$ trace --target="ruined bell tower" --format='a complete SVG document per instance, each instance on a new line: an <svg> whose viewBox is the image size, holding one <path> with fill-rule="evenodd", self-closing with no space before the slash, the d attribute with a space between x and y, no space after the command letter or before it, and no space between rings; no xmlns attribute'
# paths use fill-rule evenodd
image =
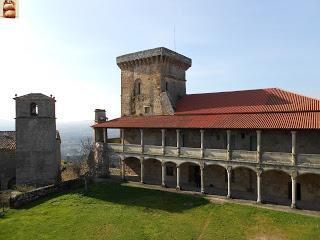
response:
<svg viewBox="0 0 320 240"><path fill-rule="evenodd" d="M117 57L117 64L121 70L121 115L124 116L161 115L172 115L174 112L176 103L178 99L186 95L186 71L191 65L191 59L168 49L163 47L152 49L124 55Z"/></svg>
<svg viewBox="0 0 320 240"><path fill-rule="evenodd" d="M16 165L16 183L40 186L56 183L60 177L60 169L59 144L56 139L57 139L55 111L55 99L39 93L32 93L26 95L14 98L16 102L16 154L17 158Z"/></svg>

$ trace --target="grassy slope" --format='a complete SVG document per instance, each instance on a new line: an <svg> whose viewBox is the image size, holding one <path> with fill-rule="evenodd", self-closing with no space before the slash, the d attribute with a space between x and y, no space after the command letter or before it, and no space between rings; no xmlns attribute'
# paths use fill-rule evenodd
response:
<svg viewBox="0 0 320 240"><path fill-rule="evenodd" d="M0 218L0 239L320 239L320 219L311 217L260 209L252 207L229 204L220 205L208 203L206 199L159 191L143 189L115 183L101 183L93 186L91 192L85 196L76 191L65 195L58 195L30 205L23 209L9 211L4 218Z"/></svg>

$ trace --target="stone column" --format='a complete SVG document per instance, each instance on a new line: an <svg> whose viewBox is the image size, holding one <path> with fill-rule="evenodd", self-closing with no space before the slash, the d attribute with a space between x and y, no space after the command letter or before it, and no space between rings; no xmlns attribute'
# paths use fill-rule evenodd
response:
<svg viewBox="0 0 320 240"><path fill-rule="evenodd" d="M201 158L204 158L204 134L205 130L203 129L201 129L200 132L201 138L201 142L200 146L201 150Z"/></svg>
<svg viewBox="0 0 320 240"><path fill-rule="evenodd" d="M204 169L205 165L204 164L200 166L201 181L201 193L204 194L205 193L205 189L204 176Z"/></svg>
<svg viewBox="0 0 320 240"><path fill-rule="evenodd" d="M162 167L162 187L166 187L166 163L164 162L161 163Z"/></svg>
<svg viewBox="0 0 320 240"><path fill-rule="evenodd" d="M177 135L176 133L177 141L177 155L178 157L180 155L181 141L180 137L181 139L180 134L180 129L176 129L176 131Z"/></svg>
<svg viewBox="0 0 320 240"><path fill-rule="evenodd" d="M256 131L257 135L257 150L256 148L257 154L257 162L260 163L261 163L261 130L258 130Z"/></svg>
<svg viewBox="0 0 320 240"><path fill-rule="evenodd" d="M233 168L229 167L227 169L227 178L228 182L227 183L228 185L227 198L231 198L231 179L232 169Z"/></svg>
<svg viewBox="0 0 320 240"><path fill-rule="evenodd" d="M296 134L297 132L295 131L290 132L292 133L292 165L295 165L296 163Z"/></svg>
<svg viewBox="0 0 320 240"><path fill-rule="evenodd" d="M124 133L125 133L124 129L121 129L121 140L122 148L122 152L124 152Z"/></svg>
<svg viewBox="0 0 320 240"><path fill-rule="evenodd" d="M96 137L97 133L97 129L95 128L93 128L93 140L95 144L97 141L97 135Z"/></svg>
<svg viewBox="0 0 320 240"><path fill-rule="evenodd" d="M141 169L140 178L141 176L140 182L143 183L144 183L144 159L143 156L140 160Z"/></svg>
<svg viewBox="0 0 320 240"><path fill-rule="evenodd" d="M165 136L166 130L165 129L161 129L162 137L162 155L165 155Z"/></svg>
<svg viewBox="0 0 320 240"><path fill-rule="evenodd" d="M107 142L107 138L108 140L107 133L107 128L103 128L103 140L106 145Z"/></svg>
<svg viewBox="0 0 320 240"><path fill-rule="evenodd" d="M257 203L261 203L261 178L262 170L258 169L257 174Z"/></svg>
<svg viewBox="0 0 320 240"><path fill-rule="evenodd" d="M176 167L177 172L176 170L177 174L177 184L176 189L178 190L182 189L180 187L180 167L178 164Z"/></svg>
<svg viewBox="0 0 320 240"><path fill-rule="evenodd" d="M227 160L231 160L231 130L227 130Z"/></svg>
<svg viewBox="0 0 320 240"><path fill-rule="evenodd" d="M140 136L141 144L140 142L141 148L141 152L143 155L144 151L144 130L142 129L140 129Z"/></svg>
<svg viewBox="0 0 320 240"><path fill-rule="evenodd" d="M296 208L296 182L297 174L296 172L292 172L291 176L292 190L292 197L291 208Z"/></svg>
<svg viewBox="0 0 320 240"><path fill-rule="evenodd" d="M123 157L121 160L121 179L124 180L125 180L125 162Z"/></svg>

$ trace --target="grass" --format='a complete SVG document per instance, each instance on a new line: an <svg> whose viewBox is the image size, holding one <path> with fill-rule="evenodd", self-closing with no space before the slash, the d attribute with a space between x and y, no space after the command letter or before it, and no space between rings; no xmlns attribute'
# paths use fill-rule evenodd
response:
<svg viewBox="0 0 320 240"><path fill-rule="evenodd" d="M100 183L92 186L91 191L85 195L79 190L64 194L59 194L51 197L28 205L24 208L16 210L9 210L6 215L0 218L0 239L105 239L309 239L320 239L320 218L306 216L232 204L216 204L210 203L204 198L140 188L118 183Z"/></svg>

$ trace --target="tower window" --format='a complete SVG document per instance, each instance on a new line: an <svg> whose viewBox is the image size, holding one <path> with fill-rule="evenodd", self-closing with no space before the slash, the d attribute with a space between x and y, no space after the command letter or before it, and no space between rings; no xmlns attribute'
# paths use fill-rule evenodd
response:
<svg viewBox="0 0 320 240"><path fill-rule="evenodd" d="M169 84L170 83L166 82L165 87L166 91L169 91Z"/></svg>
<svg viewBox="0 0 320 240"><path fill-rule="evenodd" d="M137 96L141 94L141 81L138 79L137 79L134 84L134 96Z"/></svg>
<svg viewBox="0 0 320 240"><path fill-rule="evenodd" d="M35 103L31 103L30 106L30 115L33 116L38 116L38 105Z"/></svg>
<svg viewBox="0 0 320 240"><path fill-rule="evenodd" d="M145 106L144 108L145 112L145 114L149 114L150 112L150 107L149 106Z"/></svg>

